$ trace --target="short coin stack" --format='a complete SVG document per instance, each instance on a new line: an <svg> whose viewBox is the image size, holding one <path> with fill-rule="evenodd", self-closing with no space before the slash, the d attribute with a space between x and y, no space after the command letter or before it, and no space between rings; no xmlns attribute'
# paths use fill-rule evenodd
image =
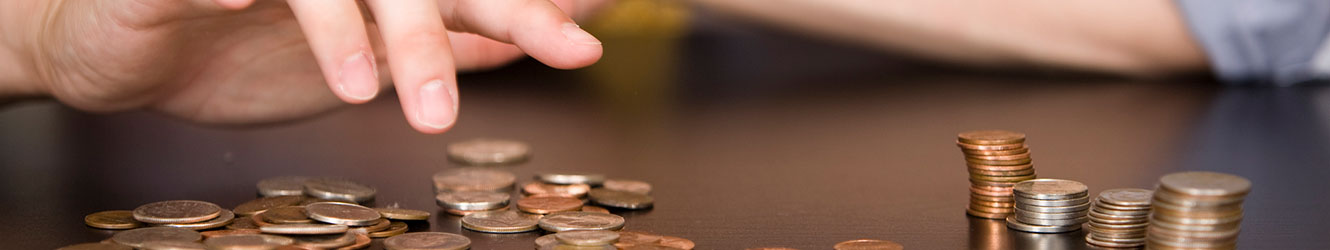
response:
<svg viewBox="0 0 1330 250"><path fill-rule="evenodd" d="M1238 176L1212 172L1183 172L1163 176L1153 196L1153 211L1149 221L1147 241L1147 249L1235 249L1243 213L1242 203L1252 187L1250 181Z"/></svg>
<svg viewBox="0 0 1330 250"><path fill-rule="evenodd" d="M1001 130L982 130L965 132L958 134L957 144L965 155L971 182L971 197L966 214L983 218L996 219L1008 218L1013 212L1012 189L1016 183L1036 178L1029 151L1025 144L1025 135L1021 133Z"/></svg>
<svg viewBox="0 0 1330 250"><path fill-rule="evenodd" d="M1149 190L1134 188L1124 188L1106 190L1100 193L1089 213L1089 222L1083 226L1088 232L1085 239L1090 244L1101 247L1124 248L1139 247L1145 245L1147 227L1153 192Z"/></svg>
<svg viewBox="0 0 1330 250"><path fill-rule="evenodd" d="M1035 179L1017 183L1013 190L1015 200L1014 215L1006 219L1008 228L1020 231L1038 233L1061 233L1079 230L1088 219L1087 215L1090 205L1088 197L1088 187L1079 182L1067 180L1051 179Z"/></svg>

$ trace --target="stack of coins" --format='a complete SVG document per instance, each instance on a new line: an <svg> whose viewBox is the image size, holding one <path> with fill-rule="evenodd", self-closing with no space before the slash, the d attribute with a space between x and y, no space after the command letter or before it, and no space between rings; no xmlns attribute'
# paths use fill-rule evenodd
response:
<svg viewBox="0 0 1330 250"><path fill-rule="evenodd" d="M1021 133L1001 130L982 130L959 133L957 143L966 157L971 183L971 198L967 210L967 214L981 218L998 219L1008 218L1013 212L1012 188L1019 182L1036 178L1029 151L1025 144L1025 135Z"/></svg>
<svg viewBox="0 0 1330 250"><path fill-rule="evenodd" d="M1089 222L1083 225L1088 232L1085 239L1090 244L1101 247L1124 248L1131 248L1144 246L1146 238L1146 232L1151 204L1152 191L1143 189L1131 188L1105 190L1100 193L1089 213Z"/></svg>
<svg viewBox="0 0 1330 250"><path fill-rule="evenodd" d="M1088 219L1087 215L1090 205L1088 195L1088 187L1079 182L1067 180L1051 179L1036 179L1021 182L1015 185L1013 191L1015 203L1013 216L1007 218L1007 226L1012 229L1020 231L1038 233L1063 233L1079 230Z"/></svg>
<svg viewBox="0 0 1330 250"><path fill-rule="evenodd" d="M1250 181L1241 177L1227 174L1211 172L1183 172L1163 176L1153 196L1153 211L1149 221L1146 247L1152 249L1235 249L1243 213L1242 203L1252 187Z"/></svg>

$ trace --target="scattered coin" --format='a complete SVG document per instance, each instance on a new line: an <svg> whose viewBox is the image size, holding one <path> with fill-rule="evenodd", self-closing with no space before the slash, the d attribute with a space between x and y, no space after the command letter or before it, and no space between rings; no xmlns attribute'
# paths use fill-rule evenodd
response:
<svg viewBox="0 0 1330 250"><path fill-rule="evenodd" d="M430 213L425 211L411 209L395 208L374 208L374 210L378 211L382 216L389 219L400 220L426 220L430 217Z"/></svg>
<svg viewBox="0 0 1330 250"><path fill-rule="evenodd" d="M356 233L367 234L373 232L377 232L387 230L391 225L391 221L384 218L380 218L375 224L367 226L355 227L350 227L347 231L358 232Z"/></svg>
<svg viewBox="0 0 1330 250"><path fill-rule="evenodd" d="M537 180L547 183L568 185L575 184L584 184L592 186L597 186L601 184L605 181L605 176L600 174L566 172L560 172L558 173L545 173L537 175Z"/></svg>
<svg viewBox="0 0 1330 250"><path fill-rule="evenodd" d="M472 211L491 210L505 207L509 204L510 196L508 193L504 193L491 191L458 191L456 192L448 192L436 194L436 201L438 205L447 209L466 211Z"/></svg>
<svg viewBox="0 0 1330 250"><path fill-rule="evenodd" d="M377 190L371 187L345 179L335 178L316 178L308 180L304 184L304 194L322 199L353 202L359 203L371 200L375 197Z"/></svg>
<svg viewBox="0 0 1330 250"><path fill-rule="evenodd" d="M84 220L85 224L91 227L103 229L131 229L141 227L142 223L134 219L132 211L126 210L113 210L107 211L98 212L85 216Z"/></svg>
<svg viewBox="0 0 1330 250"><path fill-rule="evenodd" d="M222 210L219 206L209 202L189 200L172 200L149 203L141 206L133 210L133 217L140 222L157 224L178 223L191 223L209 220L219 216Z"/></svg>
<svg viewBox="0 0 1330 250"><path fill-rule="evenodd" d="M258 229L226 229L222 230L212 230L199 232L205 239L220 236L227 235L250 234L258 234L263 233Z"/></svg>
<svg viewBox="0 0 1330 250"><path fill-rule="evenodd" d="M56 250L134 250L134 248L128 246L112 243L83 243L79 244L71 245L59 248Z"/></svg>
<svg viewBox="0 0 1330 250"><path fill-rule="evenodd" d="M233 211L236 215L248 216L262 212L272 208L291 206L296 206L306 199L302 196L271 196L248 201L237 206Z"/></svg>
<svg viewBox="0 0 1330 250"><path fill-rule="evenodd" d="M238 217L235 219L233 219L231 223L225 226L228 229L254 229L256 230L260 227L254 222L253 217Z"/></svg>
<svg viewBox="0 0 1330 250"><path fill-rule="evenodd" d="M836 250L901 250L905 248L901 245L894 242L881 240L863 239L853 240L841 242L832 247Z"/></svg>
<svg viewBox="0 0 1330 250"><path fill-rule="evenodd" d="M356 233L349 233L314 235L287 235L295 241L293 245L309 249L333 249L348 246L354 244L356 240Z"/></svg>
<svg viewBox="0 0 1330 250"><path fill-rule="evenodd" d="M386 249L391 250L459 250L469 248L471 241L464 236L450 233L436 232L417 232L415 233L409 233L396 236L384 240L384 245Z"/></svg>
<svg viewBox="0 0 1330 250"><path fill-rule="evenodd" d="M435 187L435 191L441 193L446 192L469 191L484 191L505 192L510 191L515 182L516 178L512 173L505 171L491 168L473 167L463 167L444 170L437 173L433 176Z"/></svg>
<svg viewBox="0 0 1330 250"><path fill-rule="evenodd" d="M299 176L283 176L281 177L275 177L261 180L256 184L259 194L266 197L277 196L304 196L304 182L311 179L313 177Z"/></svg>
<svg viewBox="0 0 1330 250"><path fill-rule="evenodd" d="M533 215L525 214L514 211L505 210L503 211L480 212L468 214L462 217L461 222L463 228L481 232L494 233L513 233L531 231L537 229L538 218Z"/></svg>
<svg viewBox="0 0 1330 250"><path fill-rule="evenodd" d="M210 249L274 249L281 246L294 244L294 239L288 237L263 234L240 234L236 235L226 235L209 238L202 242Z"/></svg>
<svg viewBox="0 0 1330 250"><path fill-rule="evenodd" d="M449 159L462 164L473 165L499 165L519 163L529 159L530 148L527 144L517 141L497 139L474 139L450 144L447 147Z"/></svg>
<svg viewBox="0 0 1330 250"><path fill-rule="evenodd" d="M235 219L235 214L228 210L222 210L219 216L207 221L192 223L170 224L155 224L155 226L160 226L180 228L194 230L203 230L217 228L225 226L230 223Z"/></svg>
<svg viewBox="0 0 1330 250"><path fill-rule="evenodd" d="M374 238L378 238L389 237L404 234L408 229L408 225L403 222L398 221L396 222L391 222L389 227L386 229L381 231L371 232L367 236Z"/></svg>
<svg viewBox="0 0 1330 250"><path fill-rule="evenodd" d="M583 184L574 184L568 185L556 184L552 184L540 182L532 182L523 186L522 191L525 194L529 196L559 196L579 198L584 197L591 188L589 185Z"/></svg>
<svg viewBox="0 0 1330 250"><path fill-rule="evenodd" d="M157 241L170 241L174 240L183 241L198 241L202 239L202 235L194 231L185 229L166 227L146 227L118 232L111 237L111 240L116 243L136 248L142 248L144 242Z"/></svg>
<svg viewBox="0 0 1330 250"><path fill-rule="evenodd" d="M378 211L358 205L342 203L315 203L304 206L307 214L311 219L326 223L353 226L363 226L372 225L383 216Z"/></svg>
<svg viewBox="0 0 1330 250"><path fill-rule="evenodd" d="M624 218L618 215L601 213L576 211L569 211L550 214L539 219L538 224L540 228L550 232L558 232L570 230L619 230L624 226L625 222Z"/></svg>
<svg viewBox="0 0 1330 250"><path fill-rule="evenodd" d="M517 201L517 206L520 211L536 214L547 214L564 211L579 211L585 202L575 198L555 196L536 196L521 199Z"/></svg>
<svg viewBox="0 0 1330 250"><path fill-rule="evenodd" d="M630 192L644 194L648 194L651 192L652 188L651 184L643 181L623 179L608 179L603 182L602 187L606 189L620 191Z"/></svg>
<svg viewBox="0 0 1330 250"><path fill-rule="evenodd" d="M557 241L563 244L579 246L596 246L613 244L617 242L619 235L617 232L602 230L570 230L558 232L555 235Z"/></svg>
<svg viewBox="0 0 1330 250"><path fill-rule="evenodd" d="M192 241L153 241L149 242L145 242L140 250L208 250L204 244Z"/></svg>
<svg viewBox="0 0 1330 250"><path fill-rule="evenodd" d="M363 249L368 248L372 243L372 238L365 234L361 234L357 233L355 236L355 240L353 244L345 247L337 248L337 250L350 250Z"/></svg>
<svg viewBox="0 0 1330 250"><path fill-rule="evenodd" d="M347 232L349 228L345 225L323 224L279 224L277 225L269 225L260 227L260 231L263 233L277 234L296 235L327 234L338 234Z"/></svg>
<svg viewBox="0 0 1330 250"><path fill-rule="evenodd" d="M280 224L312 223L313 221L308 217L307 212L304 206L292 206L290 207L279 207L270 209L253 216L255 218L260 218L263 220L255 220L256 223L261 221L266 222Z"/></svg>
<svg viewBox="0 0 1330 250"><path fill-rule="evenodd" d="M645 209L653 206L654 200L651 196L639 193L612 190L601 188L596 188L589 191L589 197L592 202L604 206L625 209Z"/></svg>

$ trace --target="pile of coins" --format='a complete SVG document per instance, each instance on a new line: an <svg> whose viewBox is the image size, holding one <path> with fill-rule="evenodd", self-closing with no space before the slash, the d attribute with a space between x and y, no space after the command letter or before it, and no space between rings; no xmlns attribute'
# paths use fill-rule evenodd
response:
<svg viewBox="0 0 1330 250"><path fill-rule="evenodd" d="M1150 217L1146 247L1150 249L1235 249L1243 213L1242 204L1251 188L1251 183L1247 179L1234 175L1212 172L1183 172L1162 176L1153 196L1153 211Z"/></svg>
<svg viewBox="0 0 1330 250"><path fill-rule="evenodd" d="M1149 190L1133 188L1123 188L1106 190L1100 193L1089 213L1089 222L1083 226L1088 232L1085 239L1089 244L1102 247L1123 248L1131 248L1143 246L1146 240L1146 231L1151 205L1151 199L1153 192Z"/></svg>
<svg viewBox="0 0 1330 250"><path fill-rule="evenodd" d="M1013 216L1007 218L1007 226L1012 229L1020 231L1038 233L1061 233L1079 230L1088 219L1087 215L1090 205L1088 194L1088 187L1079 182L1066 180L1052 179L1035 179L1017 183L1013 190L1015 204Z"/></svg>
<svg viewBox="0 0 1330 250"><path fill-rule="evenodd" d="M967 206L967 214L981 218L998 219L1006 218L1012 214L1014 205L1012 190L1016 183L1036 178L1029 151L1025 144L1025 135L1021 133L1001 130L982 130L959 133L957 143L965 156L970 176L971 203Z"/></svg>

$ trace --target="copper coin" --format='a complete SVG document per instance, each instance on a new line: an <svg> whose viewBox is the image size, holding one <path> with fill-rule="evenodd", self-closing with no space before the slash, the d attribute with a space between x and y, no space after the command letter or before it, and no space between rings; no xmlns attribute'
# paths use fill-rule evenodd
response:
<svg viewBox="0 0 1330 250"><path fill-rule="evenodd" d="M1018 149L1027 147L1024 143L1011 144L985 145L976 144L972 144L957 142L957 145L964 150L977 150L994 151L1011 150Z"/></svg>
<svg viewBox="0 0 1330 250"><path fill-rule="evenodd" d="M525 195L535 196L546 195L579 198L584 197L591 188L586 184L573 184L567 185L543 183L544 182L532 182L523 186L522 191Z"/></svg>
<svg viewBox="0 0 1330 250"><path fill-rule="evenodd" d="M1022 170L1008 171L993 171L970 168L968 172L972 175L991 176L1011 176L1034 175L1034 169L1030 168Z"/></svg>
<svg viewBox="0 0 1330 250"><path fill-rule="evenodd" d="M993 213L1013 213L1015 208L1005 208L989 207L973 204L969 204L968 209L980 212Z"/></svg>
<svg viewBox="0 0 1330 250"><path fill-rule="evenodd" d="M547 214L564 211L575 211L580 210L584 203L579 199L567 197L549 196L542 197L529 197L518 200L517 206L521 211L536 214Z"/></svg>
<svg viewBox="0 0 1330 250"><path fill-rule="evenodd" d="M209 238L226 235L251 234L260 234L262 230L254 229L227 229L223 230L218 230L204 231L199 233L205 238Z"/></svg>
<svg viewBox="0 0 1330 250"><path fill-rule="evenodd" d="M388 229L392 222L385 218L381 218L378 222L372 225L367 226L353 227L350 228L349 231L353 231L359 233L366 234L368 233L382 231Z"/></svg>
<svg viewBox="0 0 1330 250"><path fill-rule="evenodd" d="M385 218L397 220L426 220L430 217L430 213L426 211L416 210L412 209L394 208L373 208L377 211Z"/></svg>
<svg viewBox="0 0 1330 250"><path fill-rule="evenodd" d="M1010 155L995 155L991 156L977 155L967 155L966 158L969 159L979 160L994 161L1008 161L1015 160L1030 159L1030 152L1025 153Z"/></svg>
<svg viewBox="0 0 1330 250"><path fill-rule="evenodd" d="M994 165L972 164L967 163L968 168L971 169L989 171L1017 171L1029 169L1033 169L1033 164L1016 165L1006 166Z"/></svg>
<svg viewBox="0 0 1330 250"><path fill-rule="evenodd" d="M992 219L1004 219L1012 214L1010 213L995 213L983 212L972 210L967 208L966 213L969 215L981 218Z"/></svg>
<svg viewBox="0 0 1330 250"><path fill-rule="evenodd" d="M977 188L972 186L970 190L972 194L996 197L1012 197L1012 191L995 191L987 189Z"/></svg>
<svg viewBox="0 0 1330 250"><path fill-rule="evenodd" d="M990 196L978 194L973 194L972 192L971 197L974 200L986 201L991 202L1014 202L1014 198L1011 196Z"/></svg>
<svg viewBox="0 0 1330 250"><path fill-rule="evenodd" d="M266 222L278 224L312 223L313 223L313 220L309 218L303 206L291 206L287 207L282 207L272 208L264 212L256 214L255 216L259 216Z"/></svg>
<svg viewBox="0 0 1330 250"><path fill-rule="evenodd" d="M639 193L606 189L604 188L595 188L590 191L588 195L591 201L596 204L603 206L624 209L646 209L654 206L654 198L648 195Z"/></svg>
<svg viewBox="0 0 1330 250"><path fill-rule="evenodd" d="M619 233L620 237L618 242L628 244L654 244L659 242L664 237L662 236L648 233L631 231L620 231Z"/></svg>
<svg viewBox="0 0 1330 250"><path fill-rule="evenodd" d="M85 224L91 227L103 229L131 229L141 227L142 223L134 219L132 211L126 210L113 210L109 211L104 211L91 214L84 217Z"/></svg>
<svg viewBox="0 0 1330 250"><path fill-rule="evenodd" d="M975 131L968 131L960 133L957 136L958 141L963 143L991 145L994 144L1009 144L1024 143L1026 135L1022 133L1004 130L977 130Z"/></svg>
<svg viewBox="0 0 1330 250"><path fill-rule="evenodd" d="M1035 179L1038 175L1033 174L1017 176L991 176L977 175L971 174L971 180L978 180L994 182L1018 182Z"/></svg>
<svg viewBox="0 0 1330 250"><path fill-rule="evenodd" d="M668 236L663 236L658 244L665 246L678 248L683 249L692 249L695 247L695 243L690 240L678 237Z"/></svg>
<svg viewBox="0 0 1330 250"><path fill-rule="evenodd" d="M392 222L388 229L381 231L367 233L368 237L377 238L389 237L399 235L405 233L408 229L408 225L403 222Z"/></svg>
<svg viewBox="0 0 1330 250"><path fill-rule="evenodd" d="M606 213L610 213L610 211L605 208L600 207L591 205L584 205L581 209L581 211L590 212Z"/></svg>
<svg viewBox="0 0 1330 250"><path fill-rule="evenodd" d="M1029 164L1033 161L1029 158L1025 158L1013 160L981 160L970 158L966 159L967 164L980 165L987 165L1008 166L1012 166Z"/></svg>
<svg viewBox="0 0 1330 250"><path fill-rule="evenodd" d="M989 181L970 179L972 186L998 187L1014 187L1017 182L999 182Z"/></svg>
<svg viewBox="0 0 1330 250"><path fill-rule="evenodd" d="M340 248L336 248L336 250L351 250L364 249L369 247L372 242L372 238L371 238L366 234L355 234L355 240L352 245L346 246Z"/></svg>
<svg viewBox="0 0 1330 250"><path fill-rule="evenodd" d="M630 192L644 194L649 194L652 189L652 185L643 181L623 179L606 179L602 185L603 188L611 190Z"/></svg>
<svg viewBox="0 0 1330 250"><path fill-rule="evenodd" d="M995 202L979 200L971 198L971 204L985 207L1006 208L1014 208L1014 202Z"/></svg>
<svg viewBox="0 0 1330 250"><path fill-rule="evenodd" d="M968 155L966 156L973 155L995 156L997 155L1012 155L1025 153L1030 152L1028 147L1023 147L1019 148L1006 150L976 150L962 149L963 154Z"/></svg>
<svg viewBox="0 0 1330 250"><path fill-rule="evenodd" d="M446 149L449 160L459 163L469 165L502 165L519 163L527 160L530 154L530 146L522 142L510 140L496 139L478 138L449 144Z"/></svg>
<svg viewBox="0 0 1330 250"><path fill-rule="evenodd" d="M903 246L897 243L889 241L865 239L861 239L857 240L852 240L839 243L832 247L836 250L904 250Z"/></svg>

